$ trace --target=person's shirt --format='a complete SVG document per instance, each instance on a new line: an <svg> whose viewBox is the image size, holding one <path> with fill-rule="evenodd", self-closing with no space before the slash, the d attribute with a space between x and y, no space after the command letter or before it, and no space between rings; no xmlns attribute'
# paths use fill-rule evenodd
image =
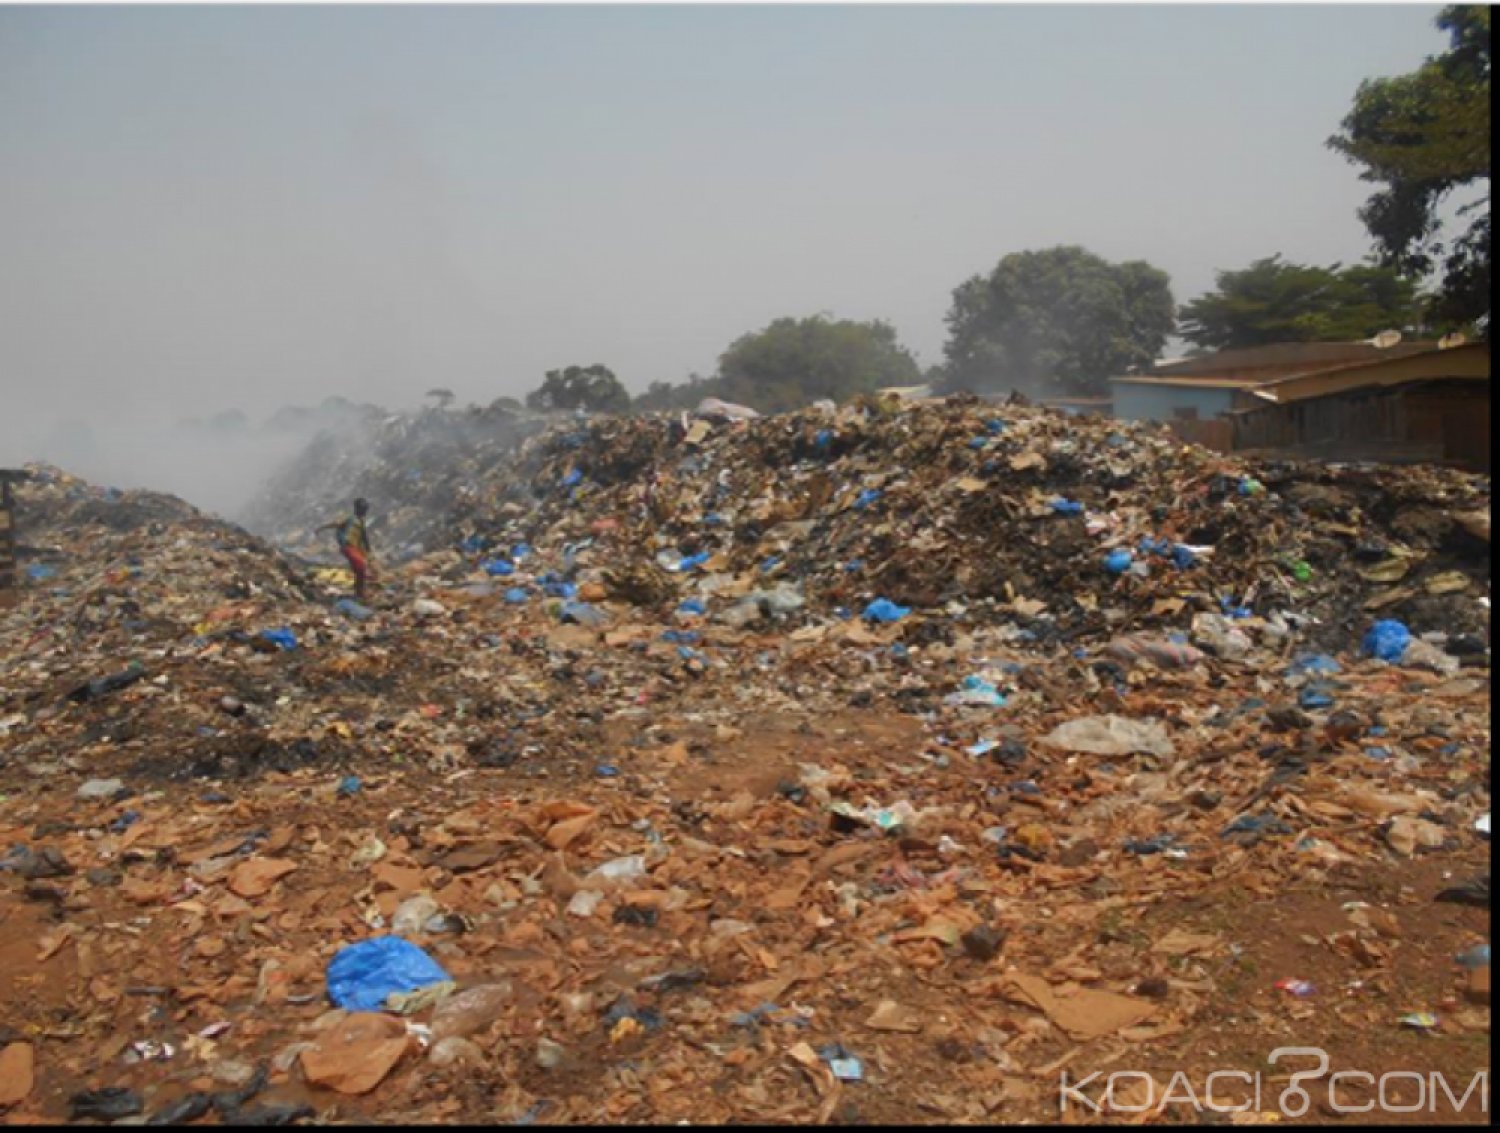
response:
<svg viewBox="0 0 1500 1133"><path fill-rule="evenodd" d="M337 540L340 548L350 547L365 554L369 551L369 542L364 519L356 515L351 515L340 523L337 529Z"/></svg>

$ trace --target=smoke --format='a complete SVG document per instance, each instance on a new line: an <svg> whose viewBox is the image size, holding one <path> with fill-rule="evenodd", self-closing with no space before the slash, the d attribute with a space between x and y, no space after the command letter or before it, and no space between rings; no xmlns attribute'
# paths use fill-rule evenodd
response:
<svg viewBox="0 0 1500 1133"><path fill-rule="evenodd" d="M0 433L0 466L10 467L33 461L45 461L99 485L123 489L147 489L174 494L203 510L240 523L247 508L268 479L303 452L317 434L381 411L332 399L317 409L287 407L260 425L252 425L241 412L227 411L210 418L176 421L142 417L102 421L83 412L56 420L39 430L10 429Z"/></svg>

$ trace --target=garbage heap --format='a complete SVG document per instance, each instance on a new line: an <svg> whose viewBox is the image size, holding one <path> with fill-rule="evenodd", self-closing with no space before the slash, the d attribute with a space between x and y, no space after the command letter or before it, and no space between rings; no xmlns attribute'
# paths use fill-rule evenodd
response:
<svg viewBox="0 0 1500 1133"><path fill-rule="evenodd" d="M1489 752L1487 482L1432 469L1258 468L1179 444L1151 428L954 402L904 409L873 403L728 425L689 417L569 422L429 497L379 462L359 475L389 486L387 514L411 507L409 554L381 556L369 603L351 601L347 578L162 496L102 491L47 468L18 492L24 587L0 632L0 1110L8 1120L517 1122L1055 1120L1060 1067L1078 1080L1122 1057L1157 1080L1262 1062L1276 1045L1381 1051L1399 1029L1423 1031L1404 1068L1422 1073L1487 1067Z"/></svg>
<svg viewBox="0 0 1500 1133"><path fill-rule="evenodd" d="M549 425L549 415L516 412L493 406L456 411L430 409L416 413L393 413L322 432L298 456L270 478L244 512L245 526L283 546L318 547L311 531L346 512L354 498L367 498L378 516L386 554L410 556L441 545L437 540L453 516L463 510L475 484L494 478L510 458L517 443Z"/></svg>
<svg viewBox="0 0 1500 1133"><path fill-rule="evenodd" d="M843 407L731 423L680 417L602 417L557 427L509 452L489 445L467 451L445 471L426 463L423 449L396 446L368 478L391 508L395 542L456 551L449 576L466 566L518 574L503 590L537 580L601 583L608 598L630 603L701 601L714 617L744 624L760 609L811 622L900 608L914 611L913 633L942 635L953 626L1008 624L1027 640L1083 643L1142 628L1186 632L1222 653L1237 653L1251 630L1336 648L1375 613L1435 631L1488 637L1489 480L1443 469L1250 463L1180 443L1161 426L1076 417L1020 406L992 407L957 398L912 407L867 400ZM510 555L517 546L533 552L530 575ZM315 547L303 529L296 545Z"/></svg>

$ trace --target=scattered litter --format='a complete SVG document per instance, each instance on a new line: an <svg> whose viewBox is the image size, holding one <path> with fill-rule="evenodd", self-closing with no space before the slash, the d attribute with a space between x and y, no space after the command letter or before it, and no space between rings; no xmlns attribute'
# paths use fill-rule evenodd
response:
<svg viewBox="0 0 1500 1133"><path fill-rule="evenodd" d="M853 1082L862 1081L864 1077L864 1066L859 1058L841 1044L835 1043L819 1048L817 1054L827 1065L837 1079L841 1081Z"/></svg>
<svg viewBox="0 0 1500 1133"><path fill-rule="evenodd" d="M419 947L399 937L388 936L374 938L344 947L329 962L327 974L329 996L336 1006L352 1011L370 1012L385 1009L391 996L414 991L433 985L452 982L446 972Z"/></svg>

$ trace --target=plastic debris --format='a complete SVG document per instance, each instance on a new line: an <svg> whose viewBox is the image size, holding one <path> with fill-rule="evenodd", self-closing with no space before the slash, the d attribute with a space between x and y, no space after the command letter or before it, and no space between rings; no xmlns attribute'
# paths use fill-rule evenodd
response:
<svg viewBox="0 0 1500 1133"><path fill-rule="evenodd" d="M864 1076L863 1062L841 1044L830 1044L819 1049L818 1054L838 1080L850 1082L862 1081Z"/></svg>
<svg viewBox="0 0 1500 1133"><path fill-rule="evenodd" d="M1137 752L1163 757L1174 755L1175 747L1162 722L1152 719L1135 720L1112 715L1083 717L1057 726L1040 741L1045 745L1070 751L1109 756L1122 756Z"/></svg>
<svg viewBox="0 0 1500 1133"><path fill-rule="evenodd" d="M1383 620L1375 623L1363 639L1361 647L1365 654L1391 663L1400 662L1412 638L1410 632L1403 622L1393 620Z"/></svg>
<svg viewBox="0 0 1500 1133"><path fill-rule="evenodd" d="M971 675L964 678L958 691L946 698L947 703L954 704L1002 707L1006 704L1006 699L990 682L977 675Z"/></svg>
<svg viewBox="0 0 1500 1133"><path fill-rule="evenodd" d="M883 623L897 622L911 613L911 608L901 606L883 598L879 598L872 601L866 606L861 616L868 621Z"/></svg>
<svg viewBox="0 0 1500 1133"><path fill-rule="evenodd" d="M282 627L262 630L259 636L263 640L271 643L281 650L287 651L296 649L299 645L295 634L289 629Z"/></svg>
<svg viewBox="0 0 1500 1133"><path fill-rule="evenodd" d="M419 947L399 937L385 935L346 946L335 955L328 965L327 980L329 995L335 1005L350 1011L378 1011L384 1009L391 996L451 981L446 972Z"/></svg>
<svg viewBox="0 0 1500 1133"><path fill-rule="evenodd" d="M75 793L77 798L85 800L109 799L115 797L127 789L125 783L119 779L93 779L82 784Z"/></svg>
<svg viewBox="0 0 1500 1133"><path fill-rule="evenodd" d="M374 611L351 598L343 597L336 601L333 608L337 612L356 621L365 621L373 616Z"/></svg>

